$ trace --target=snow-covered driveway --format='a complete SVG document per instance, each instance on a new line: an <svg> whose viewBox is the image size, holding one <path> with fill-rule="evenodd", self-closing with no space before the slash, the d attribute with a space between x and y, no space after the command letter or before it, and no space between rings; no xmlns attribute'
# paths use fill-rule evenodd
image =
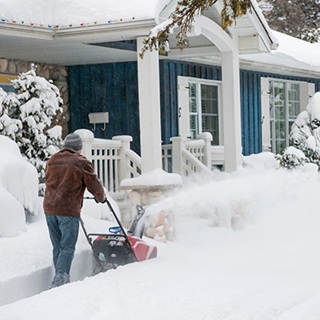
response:
<svg viewBox="0 0 320 320"><path fill-rule="evenodd" d="M102 319L139 320L159 319L186 320L202 319L219 320L320 320L320 215L319 211L320 179L318 172L299 171L291 172L280 170L253 170L241 171L233 175L222 175L213 183L186 188L164 202L164 206L173 206L176 215L177 239L174 243L157 244L159 251L157 259L129 265L79 281L0 307L0 319L10 320L61 319L98 320ZM37 261L43 265L50 264L50 250L45 225L40 221L29 226L26 232L13 239L0 239L1 252L10 247L13 255L0 262L1 273L10 273L10 267L26 275ZM213 226L213 217L217 208L235 210L235 203L239 212L247 215L243 228L236 231ZM30 261L24 265L14 267L14 261L21 263L14 249L17 243L23 243L29 251ZM89 248L82 234L77 249L80 253ZM87 218L86 225L90 232L101 221ZM241 202L243 211L238 209ZM32 249L36 244L40 247Z"/></svg>

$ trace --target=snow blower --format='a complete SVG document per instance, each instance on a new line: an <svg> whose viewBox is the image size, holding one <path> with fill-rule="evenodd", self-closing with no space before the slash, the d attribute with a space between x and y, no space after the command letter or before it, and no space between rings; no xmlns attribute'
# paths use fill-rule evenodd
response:
<svg viewBox="0 0 320 320"><path fill-rule="evenodd" d="M105 200L118 225L109 228L109 233L105 234L93 233L87 234L82 218L80 220L84 233L93 251L94 257L99 266L95 269L95 273L97 273L117 268L119 266L127 264L151 259L157 257L157 247L148 244L142 240L143 228L141 230L137 230L138 223L144 214L145 211L142 206L137 205L137 214L127 234L126 233L108 199Z"/></svg>

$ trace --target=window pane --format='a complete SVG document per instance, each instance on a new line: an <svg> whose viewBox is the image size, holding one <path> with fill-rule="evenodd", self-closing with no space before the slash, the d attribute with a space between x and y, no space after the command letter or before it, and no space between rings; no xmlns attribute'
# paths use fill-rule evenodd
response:
<svg viewBox="0 0 320 320"><path fill-rule="evenodd" d="M210 132L212 135L213 139L212 144L214 145L218 145L219 143L219 131L218 120L218 116L202 116L202 131L205 132Z"/></svg>
<svg viewBox="0 0 320 320"><path fill-rule="evenodd" d="M274 100L277 101L284 101L285 97L285 93L284 88L285 84L282 82L274 82Z"/></svg>
<svg viewBox="0 0 320 320"><path fill-rule="evenodd" d="M191 98L193 98L191 97L196 98L197 94L196 85L195 83L189 83L189 97Z"/></svg>
<svg viewBox="0 0 320 320"><path fill-rule="evenodd" d="M300 88L299 84L292 84L288 83L287 85L288 95L288 100L291 101L299 101L300 99Z"/></svg>
<svg viewBox="0 0 320 320"><path fill-rule="evenodd" d="M278 103L280 104L276 104L274 109L275 111L275 119L277 120L281 119L285 119L286 116L285 107L283 103Z"/></svg>
<svg viewBox="0 0 320 320"><path fill-rule="evenodd" d="M212 99L217 100L217 86L207 85L202 84L201 87L201 93L202 99Z"/></svg>
<svg viewBox="0 0 320 320"><path fill-rule="evenodd" d="M213 144L215 145L219 144L219 130L218 107L218 86L216 85L204 84L200 82L189 82L189 100L190 122L190 133L192 138L196 138L199 133L206 132L210 132L213 137Z"/></svg>
<svg viewBox="0 0 320 320"><path fill-rule="evenodd" d="M190 98L189 106L190 110L190 113L197 113L197 103L195 98Z"/></svg>
<svg viewBox="0 0 320 320"><path fill-rule="evenodd" d="M195 139L198 134L198 116L196 115L190 115L190 134L192 139Z"/></svg>
<svg viewBox="0 0 320 320"><path fill-rule="evenodd" d="M218 112L218 105L217 86L203 85L201 85L201 103L202 113L213 114L217 114Z"/></svg>
<svg viewBox="0 0 320 320"><path fill-rule="evenodd" d="M276 153L281 153L289 144L289 137L290 129L294 120L300 112L300 85L297 83L293 83L277 81L270 81L269 85L270 93L270 131L272 151Z"/></svg>
<svg viewBox="0 0 320 320"><path fill-rule="evenodd" d="M300 112L300 102L290 102L289 100L288 104L289 112L289 118L291 119L295 119Z"/></svg>
<svg viewBox="0 0 320 320"><path fill-rule="evenodd" d="M5 92L15 92L15 90L12 84L7 84L1 83L0 86Z"/></svg>

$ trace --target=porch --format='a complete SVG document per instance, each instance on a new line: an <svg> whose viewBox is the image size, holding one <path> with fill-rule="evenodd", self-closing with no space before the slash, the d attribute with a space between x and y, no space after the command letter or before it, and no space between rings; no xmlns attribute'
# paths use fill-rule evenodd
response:
<svg viewBox="0 0 320 320"><path fill-rule="evenodd" d="M125 195L120 183L126 179L136 178L142 174L142 160L140 156L131 149L130 145L133 140L131 136L126 135L120 136L115 136L111 139L107 139L95 138L92 131L85 129L81 129L74 131L81 136L83 143L82 154L88 158L93 164L96 173L109 193L117 200L123 200ZM217 167L223 168L224 162L224 152L222 146L211 146L212 137L210 133L203 133L194 140L183 137L171 137L171 144L162 145L162 170L168 173L176 173L184 177L189 177L195 174L204 175L208 178L213 177L212 168Z"/></svg>

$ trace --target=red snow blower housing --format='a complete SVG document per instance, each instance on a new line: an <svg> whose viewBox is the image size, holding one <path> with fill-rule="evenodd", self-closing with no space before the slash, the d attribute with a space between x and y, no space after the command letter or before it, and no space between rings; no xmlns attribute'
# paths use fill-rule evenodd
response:
<svg viewBox="0 0 320 320"><path fill-rule="evenodd" d="M157 247L148 244L142 240L143 228L139 231L137 227L139 221L142 217L145 211L142 206L137 206L137 214L127 234L122 226L109 201L106 199L105 201L116 220L119 226L111 227L109 229L109 233L105 234L101 234L93 233L87 234L82 220L80 220L87 239L92 248L95 260L98 262L98 267L96 268L95 273L117 268L118 266L150 259L157 257Z"/></svg>

